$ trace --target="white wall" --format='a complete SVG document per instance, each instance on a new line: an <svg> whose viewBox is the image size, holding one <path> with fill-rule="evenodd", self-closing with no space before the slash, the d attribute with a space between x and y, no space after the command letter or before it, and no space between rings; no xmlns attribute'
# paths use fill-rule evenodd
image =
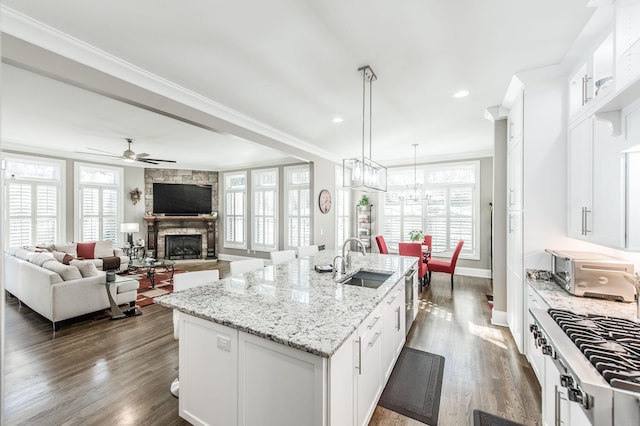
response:
<svg viewBox="0 0 640 426"><path fill-rule="evenodd" d="M335 193L334 189L336 185L335 178L335 163L327 160L319 159L312 163L312 174L313 178L312 191L312 199L311 199L313 215L312 223L313 235L313 244L320 245L325 245L327 249L333 249L335 246L335 230L336 226L335 211ZM326 214L321 213L318 203L319 192L323 189L328 189L332 196L333 205L330 211Z"/></svg>

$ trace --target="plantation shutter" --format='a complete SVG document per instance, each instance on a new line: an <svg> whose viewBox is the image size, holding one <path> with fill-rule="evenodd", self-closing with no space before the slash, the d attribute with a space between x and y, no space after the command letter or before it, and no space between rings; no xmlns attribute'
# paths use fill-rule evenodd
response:
<svg viewBox="0 0 640 426"><path fill-rule="evenodd" d="M285 214L286 232L285 249L292 249L298 246L309 245L311 240L310 236L311 232L310 225L310 176L309 165L285 168L285 198L286 207Z"/></svg>
<svg viewBox="0 0 640 426"><path fill-rule="evenodd" d="M335 195L336 235L336 246L342 246L345 240L350 237L350 216L351 212L350 199L350 190L342 187L343 177L343 170L341 166L337 166L335 172L336 186Z"/></svg>
<svg viewBox="0 0 640 426"><path fill-rule="evenodd" d="M253 187L253 198L254 202L253 211L253 240L252 249L260 251L274 251L278 249L277 240L277 208L278 194L277 185L278 169L267 170L252 171Z"/></svg>
<svg viewBox="0 0 640 426"><path fill-rule="evenodd" d="M242 173L224 174L225 210L225 223L224 227L225 231L225 247L243 249L247 249L246 232L246 172L240 172Z"/></svg>
<svg viewBox="0 0 640 426"><path fill-rule="evenodd" d="M26 184L10 183L7 189L8 195L7 200L8 204L7 208L8 214L9 230L9 246L16 246L31 245L33 241L32 237L33 233L33 229L31 217L32 215L32 185Z"/></svg>

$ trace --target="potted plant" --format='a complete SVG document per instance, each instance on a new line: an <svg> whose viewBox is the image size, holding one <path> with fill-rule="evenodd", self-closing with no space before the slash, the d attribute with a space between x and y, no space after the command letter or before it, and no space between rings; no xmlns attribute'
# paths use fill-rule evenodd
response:
<svg viewBox="0 0 640 426"><path fill-rule="evenodd" d="M369 198L367 194L363 194L361 197L359 202L358 203L358 207L360 207L362 209L367 208L369 205Z"/></svg>
<svg viewBox="0 0 640 426"><path fill-rule="evenodd" d="M424 234L422 230L410 230L409 235L410 241L414 242L418 242L422 243L424 240Z"/></svg>

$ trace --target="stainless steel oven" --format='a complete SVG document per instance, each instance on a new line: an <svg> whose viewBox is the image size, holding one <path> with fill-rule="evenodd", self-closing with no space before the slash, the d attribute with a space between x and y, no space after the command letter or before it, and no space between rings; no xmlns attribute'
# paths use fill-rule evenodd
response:
<svg viewBox="0 0 640 426"><path fill-rule="evenodd" d="M591 315L580 315L567 311L553 309L547 310L531 309L534 322L529 326L537 346L545 356L545 379L543 385L543 424L590 425L605 426L640 425L640 353L636 353L636 336L640 335L640 324L624 319Z"/></svg>

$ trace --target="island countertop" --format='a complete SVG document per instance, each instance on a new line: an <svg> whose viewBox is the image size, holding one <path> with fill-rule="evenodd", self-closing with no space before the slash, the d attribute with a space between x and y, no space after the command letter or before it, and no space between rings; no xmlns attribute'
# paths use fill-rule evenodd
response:
<svg viewBox="0 0 640 426"><path fill-rule="evenodd" d="M323 357L330 357L396 285L419 259L413 257L373 254L352 256L352 265L345 273L350 276L360 270L394 273L377 289L372 289L336 283L332 273L319 273L314 270L314 265L331 265L335 251L322 251L313 256L304 257L288 263L265 267L254 272L226 277L215 283L156 298L155 303L201 318L208 320Z"/></svg>

